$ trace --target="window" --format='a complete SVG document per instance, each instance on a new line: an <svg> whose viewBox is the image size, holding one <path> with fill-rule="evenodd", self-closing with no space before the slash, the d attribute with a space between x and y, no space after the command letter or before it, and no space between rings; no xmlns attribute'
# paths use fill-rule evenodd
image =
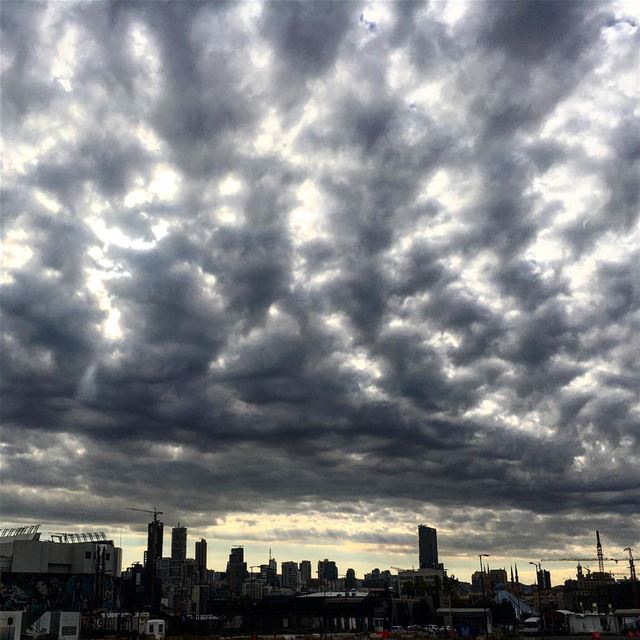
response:
<svg viewBox="0 0 640 640"><path fill-rule="evenodd" d="M92 555L91 551L86 551L85 554L85 559L91 559Z"/></svg>
<svg viewBox="0 0 640 640"><path fill-rule="evenodd" d="M149 626L149 631L150 633L154 633L154 626L155 625L151 624Z"/></svg>
<svg viewBox="0 0 640 640"><path fill-rule="evenodd" d="M110 560L110 554L108 551L105 555L105 560L108 561Z"/></svg>
<svg viewBox="0 0 640 640"><path fill-rule="evenodd" d="M158 627L158 632L161 633L163 632L163 624L159 624Z"/></svg>

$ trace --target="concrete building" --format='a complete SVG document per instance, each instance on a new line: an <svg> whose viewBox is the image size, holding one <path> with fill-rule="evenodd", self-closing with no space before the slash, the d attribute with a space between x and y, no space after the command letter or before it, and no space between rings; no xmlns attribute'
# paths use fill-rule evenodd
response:
<svg viewBox="0 0 640 640"><path fill-rule="evenodd" d="M195 559L199 582L202 584L207 582L207 541L202 538L195 543Z"/></svg>
<svg viewBox="0 0 640 640"><path fill-rule="evenodd" d="M378 568L373 568L371 572L365 573L362 586L369 589L386 589L392 584L392 577L389 570L382 571Z"/></svg>
<svg viewBox="0 0 640 640"><path fill-rule="evenodd" d="M506 569L502 568L500 569L490 569L488 573L488 579L487 588L493 590L499 585L504 585L508 584L508 577Z"/></svg>
<svg viewBox="0 0 640 640"><path fill-rule="evenodd" d="M193 613L198 616L209 614L209 604L211 593L211 587L207 584L198 584L193 587L192 592L191 599L194 609Z"/></svg>
<svg viewBox="0 0 640 640"><path fill-rule="evenodd" d="M231 549L227 566L227 579L230 592L236 595L241 595L242 591L242 587L247 575L247 564L244 560L244 548L240 546Z"/></svg>
<svg viewBox="0 0 640 640"><path fill-rule="evenodd" d="M170 590L185 589L189 589L198 582L197 577L197 567L194 559L177 560L166 557L157 561L157 569L156 574L161 583L164 594Z"/></svg>
<svg viewBox="0 0 640 640"><path fill-rule="evenodd" d="M193 587L199 584L199 580L196 562L192 557L182 560L166 557L157 561L156 568L156 574L161 587L161 603L177 615L190 615L192 611L192 599Z"/></svg>
<svg viewBox="0 0 640 640"><path fill-rule="evenodd" d="M178 523L177 527L172 527L171 550L171 558L174 560L186 560L187 540L187 528Z"/></svg>
<svg viewBox="0 0 640 640"><path fill-rule="evenodd" d="M153 610L157 610L160 604L160 598L161 594L158 585L156 573L157 561L162 558L163 548L163 539L164 527L163 522L157 519L157 513L154 509L153 515L153 519L148 525L148 538L147 549L144 556L144 564L145 568L144 577L144 588L147 605Z"/></svg>
<svg viewBox="0 0 640 640"><path fill-rule="evenodd" d="M344 582L345 580L345 590L351 590L356 589L357 585L357 581L355 571L353 568L348 568L346 572Z"/></svg>
<svg viewBox="0 0 640 640"><path fill-rule="evenodd" d="M241 591L242 595L249 598L255 600L260 600L263 596L264 587L262 581L258 579L253 580L247 580L242 584Z"/></svg>
<svg viewBox="0 0 640 640"><path fill-rule="evenodd" d="M154 567L156 560L162 558L163 552L163 532L164 526L162 522L154 518L154 520L148 524L148 537L147 550L145 556L145 565L148 566Z"/></svg>
<svg viewBox="0 0 640 640"><path fill-rule="evenodd" d="M438 560L437 533L436 529L422 524L418 526L419 565L420 568L438 569Z"/></svg>
<svg viewBox="0 0 640 640"><path fill-rule="evenodd" d="M318 561L318 571L317 569L318 578L321 583L329 581L334 581L338 580L338 569L335 562L329 560L325 558L324 560Z"/></svg>
<svg viewBox="0 0 640 640"><path fill-rule="evenodd" d="M433 592L440 591L443 583L444 571L440 569L421 568L416 570L411 570L399 571L396 578L398 591L401 594L410 590L410 587L421 589L427 592Z"/></svg>
<svg viewBox="0 0 640 640"><path fill-rule="evenodd" d="M36 532L28 535L0 536L0 577L7 573L61 574L65 575L78 574L96 575L98 571L105 575L120 577L121 573L122 551L119 547L115 547L112 541L99 534L61 534L57 540L40 540L40 533ZM70 535L74 536L72 542Z"/></svg>
<svg viewBox="0 0 640 640"><path fill-rule="evenodd" d="M260 579L264 585L274 587L278 585L278 577L276 572L271 564L262 564L259 566L260 570Z"/></svg>
<svg viewBox="0 0 640 640"><path fill-rule="evenodd" d="M42 540L38 529L39 525L0 532L0 581L3 587L0 597L0 609L28 609L35 612L56 610L83 611L93 608L113 609L117 606L116 581L121 575L122 550L100 532L51 534L51 540Z"/></svg>
<svg viewBox="0 0 640 640"><path fill-rule="evenodd" d="M282 575L281 584L282 588L290 589L298 592L300 584L298 564L295 562L282 562Z"/></svg>
<svg viewBox="0 0 640 640"><path fill-rule="evenodd" d="M303 588L308 588L312 575L311 561L307 560L302 560L300 563L300 574L301 584Z"/></svg>

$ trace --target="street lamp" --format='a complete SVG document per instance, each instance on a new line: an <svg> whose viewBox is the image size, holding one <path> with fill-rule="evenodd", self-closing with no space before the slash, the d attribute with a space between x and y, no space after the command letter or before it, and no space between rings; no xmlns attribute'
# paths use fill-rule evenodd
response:
<svg viewBox="0 0 640 640"><path fill-rule="evenodd" d="M529 564L530 564L536 567L536 577L538 596L538 600L540 615L540 634L542 639L544 640L544 620L542 611L541 592L541 579L542 575L541 562L537 563L529 560Z"/></svg>
<svg viewBox="0 0 640 640"><path fill-rule="evenodd" d="M483 557L489 557L489 554L478 554L479 556L481 573L482 585L483 606L484 610L485 632L485 639L488 640L488 622L486 602L485 585L484 574L485 576L482 560Z"/></svg>

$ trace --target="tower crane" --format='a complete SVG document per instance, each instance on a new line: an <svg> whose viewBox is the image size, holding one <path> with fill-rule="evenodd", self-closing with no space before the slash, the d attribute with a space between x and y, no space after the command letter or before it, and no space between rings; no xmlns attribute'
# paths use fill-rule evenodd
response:
<svg viewBox="0 0 640 640"><path fill-rule="evenodd" d="M602 545L600 539L599 530L596 530L596 538L597 542L596 546L598 562L599 572L601 575L604 574L604 559Z"/></svg>
<svg viewBox="0 0 640 640"><path fill-rule="evenodd" d="M136 508L127 508L127 510L131 510L136 511L148 513L153 515L154 521L154 522L158 522L157 517L158 515L162 515L163 513L162 511L158 511L156 507L154 507L153 510L144 509Z"/></svg>
<svg viewBox="0 0 640 640"><path fill-rule="evenodd" d="M541 559L540 562L599 562L599 557L594 558L584 557L579 558L577 557L571 557L569 558L553 558ZM623 558L602 557L602 561L610 561L618 563L618 562L626 560Z"/></svg>
<svg viewBox="0 0 640 640"><path fill-rule="evenodd" d="M632 583L632 592L635 603L636 606L640 605L640 599L638 596L638 589L637 578L634 560L631 547L627 547L623 550L628 551L628 558L630 575L630 579Z"/></svg>
<svg viewBox="0 0 640 640"><path fill-rule="evenodd" d="M633 549L630 547L626 547L623 551L628 551L628 558L630 573L630 579L635 582L637 579L634 560L632 553Z"/></svg>

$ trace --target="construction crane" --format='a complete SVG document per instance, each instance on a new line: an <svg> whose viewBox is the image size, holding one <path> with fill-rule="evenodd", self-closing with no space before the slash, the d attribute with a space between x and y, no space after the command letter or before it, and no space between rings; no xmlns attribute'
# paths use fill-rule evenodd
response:
<svg viewBox="0 0 640 640"><path fill-rule="evenodd" d="M632 553L633 549L631 547L627 547L623 550L628 552L628 558L630 574L630 579L635 582L637 579L634 560Z"/></svg>
<svg viewBox="0 0 640 640"><path fill-rule="evenodd" d="M638 592L637 575L636 576L635 564L632 552L633 549L631 547L627 547L623 550L628 551L628 558L629 566L630 578L632 585L632 592L634 601L636 606L640 606L640 600Z"/></svg>
<svg viewBox="0 0 640 640"><path fill-rule="evenodd" d="M623 558L614 558L604 557L603 550L600 538L599 530L596 530L596 558L554 558L542 559L541 562L576 562L580 563L587 562L598 562L598 573L602 576L605 574L604 561L612 561L617 563L624 560Z"/></svg>
<svg viewBox="0 0 640 640"><path fill-rule="evenodd" d="M604 559L602 545L600 539L599 530L596 530L596 538L597 542L596 546L598 563L599 571L600 574L604 574L605 570L604 569Z"/></svg>
<svg viewBox="0 0 640 640"><path fill-rule="evenodd" d="M569 558L553 558L541 559L540 562L581 562L579 563L588 562L596 562L601 559L597 557L595 558L581 557L582 558L574 557ZM617 563L626 559L620 558L602 557L602 561L611 561Z"/></svg>
<svg viewBox="0 0 640 640"><path fill-rule="evenodd" d="M393 569L397 570L399 572L404 572L413 571L413 569L400 568L400 567L391 566L390 568Z"/></svg>
<svg viewBox="0 0 640 640"><path fill-rule="evenodd" d="M158 511L156 507L154 507L153 510L144 509L136 508L127 508L127 510L131 510L136 511L148 513L153 515L154 521L154 522L158 522L157 517L158 515L162 515L163 513L162 511Z"/></svg>

